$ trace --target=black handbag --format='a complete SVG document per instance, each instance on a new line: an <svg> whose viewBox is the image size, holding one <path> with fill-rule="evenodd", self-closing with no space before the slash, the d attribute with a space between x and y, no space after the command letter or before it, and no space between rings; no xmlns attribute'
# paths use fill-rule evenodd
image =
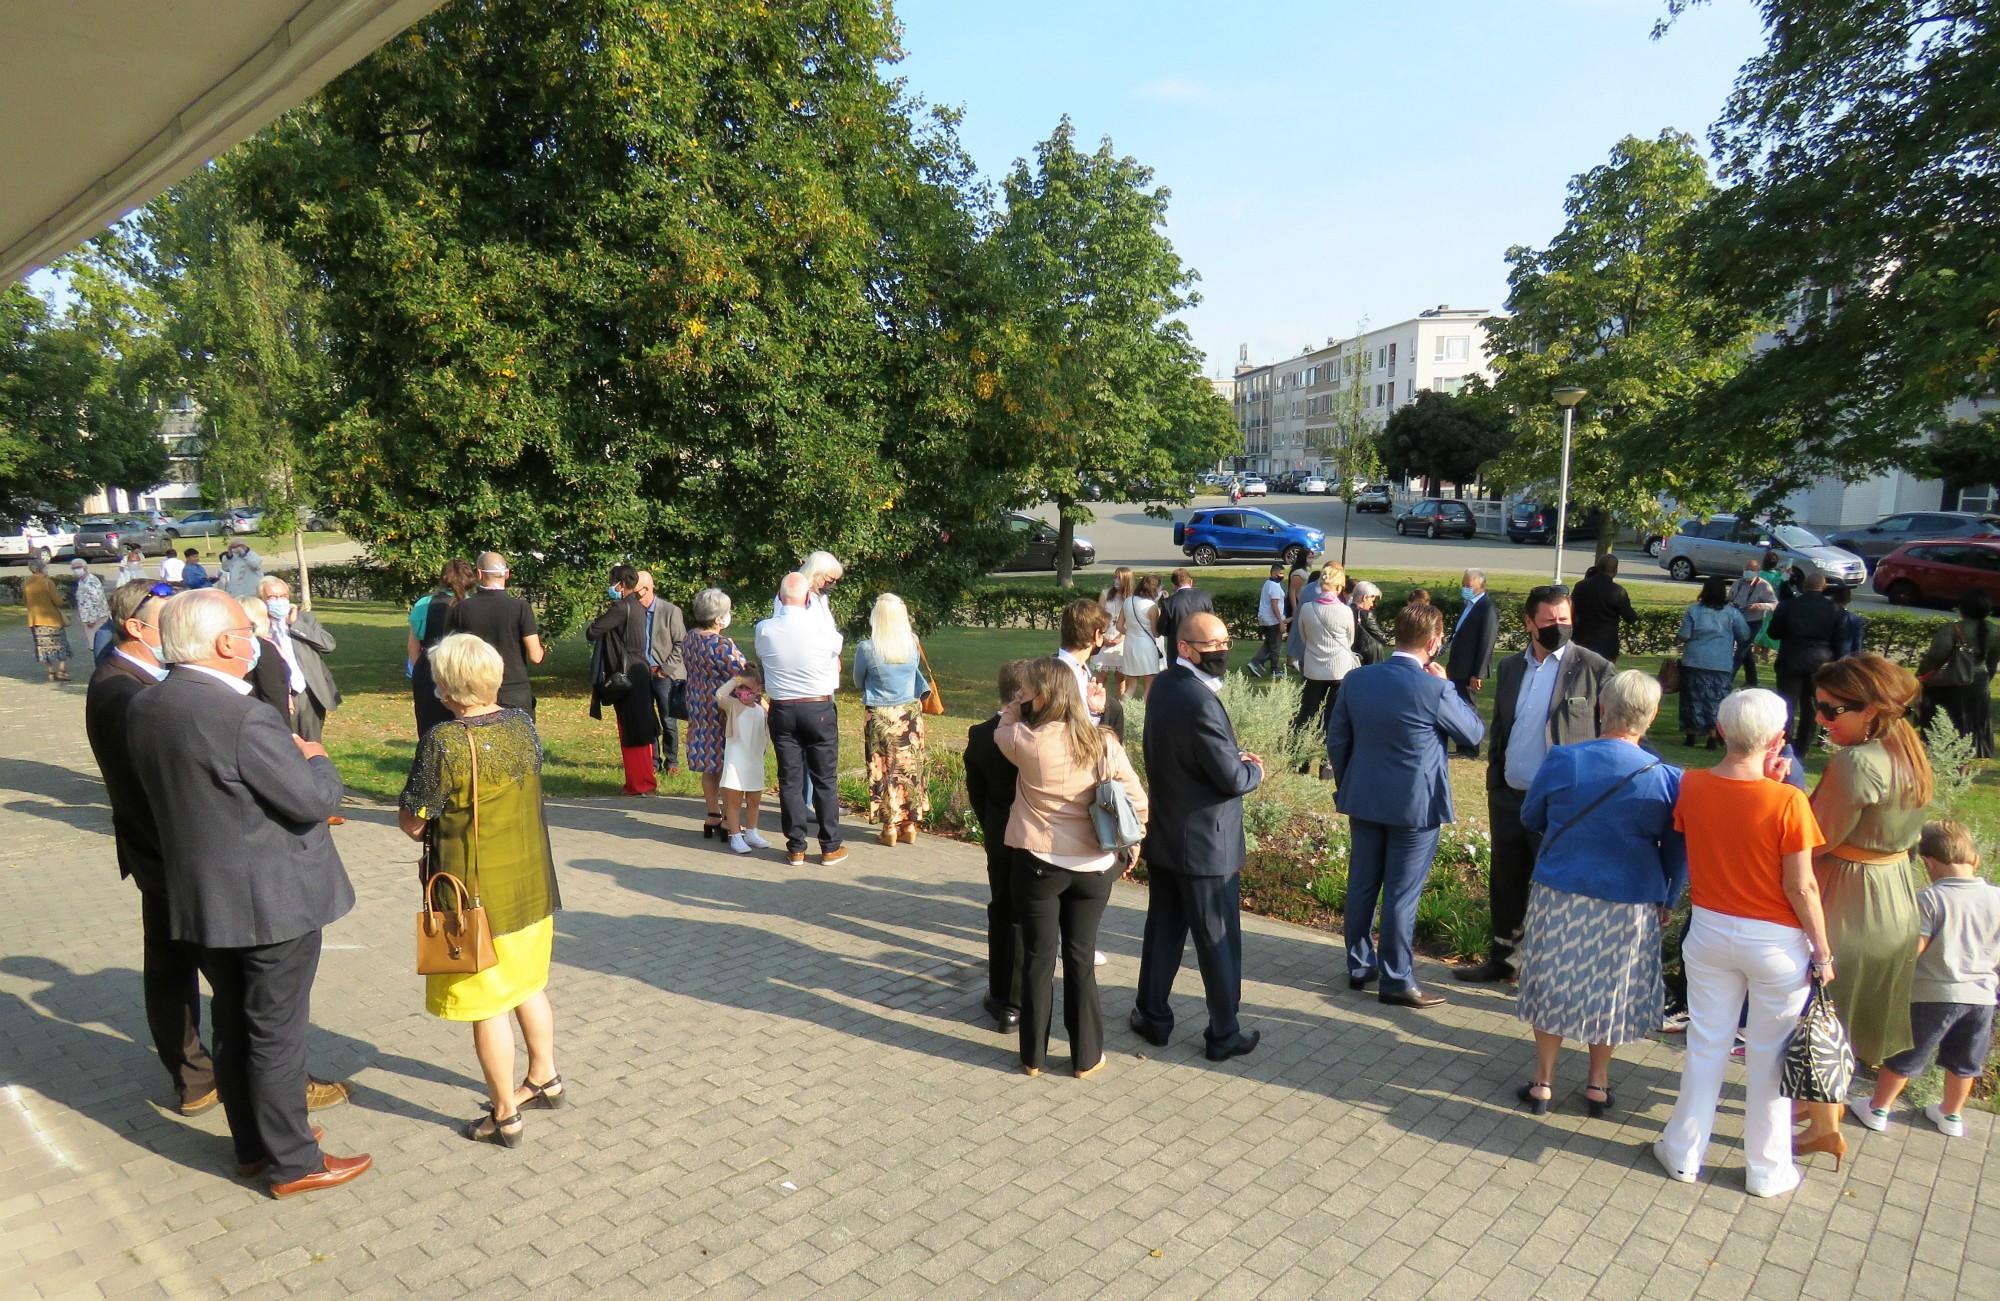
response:
<svg viewBox="0 0 2000 1301"><path fill-rule="evenodd" d="M1922 677L1925 686L1933 688L1953 688L1974 686L1979 680L1980 660L1964 639L1962 624L1952 623L1953 648L1945 663Z"/></svg>
<svg viewBox="0 0 2000 1301"><path fill-rule="evenodd" d="M669 687L667 712L670 718L681 721L689 721L687 700L687 684L685 679L672 679Z"/></svg>

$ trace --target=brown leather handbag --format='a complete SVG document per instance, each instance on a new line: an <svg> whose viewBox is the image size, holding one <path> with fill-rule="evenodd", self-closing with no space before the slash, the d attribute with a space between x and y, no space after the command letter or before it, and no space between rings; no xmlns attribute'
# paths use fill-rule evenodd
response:
<svg viewBox="0 0 2000 1301"><path fill-rule="evenodd" d="M941 716L946 712L940 689L928 663L927 655L919 644L920 660L929 689L921 702L921 714L931 716Z"/></svg>
<svg viewBox="0 0 2000 1301"><path fill-rule="evenodd" d="M477 744L467 726L468 751L471 756L471 832L467 847L468 874L473 880L473 889L454 875L439 871L424 882L422 905L417 921L417 974L476 974L498 964L488 917L477 892L476 864L479 833L477 759ZM442 882L452 886L453 897L449 907L440 902L436 888Z"/></svg>

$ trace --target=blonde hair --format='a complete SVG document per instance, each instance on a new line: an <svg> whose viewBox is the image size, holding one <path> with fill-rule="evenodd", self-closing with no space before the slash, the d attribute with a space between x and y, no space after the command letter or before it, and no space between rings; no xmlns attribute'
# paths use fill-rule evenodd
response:
<svg viewBox="0 0 2000 1301"><path fill-rule="evenodd" d="M1337 562L1327 562L1320 571L1321 590L1339 593L1347 588L1347 576L1343 566Z"/></svg>
<svg viewBox="0 0 2000 1301"><path fill-rule="evenodd" d="M1125 600L1132 596L1135 590L1134 571L1130 566L1119 566L1114 571L1112 584L1105 593L1105 600Z"/></svg>
<svg viewBox="0 0 2000 1301"><path fill-rule="evenodd" d="M504 664L497 650L480 637L469 633L454 633L440 640L427 654L440 699L463 709L495 704L504 674Z"/></svg>
<svg viewBox="0 0 2000 1301"><path fill-rule="evenodd" d="M1658 714L1662 692L1658 679L1652 675L1638 670L1626 670L1616 674L1603 690L1600 699L1602 711L1602 732L1606 735L1625 735L1642 736Z"/></svg>
<svg viewBox="0 0 2000 1301"><path fill-rule="evenodd" d="M239 598L239 603L243 608L258 636L262 638L269 638L271 630L271 623L267 606L261 598L255 596Z"/></svg>
<svg viewBox="0 0 2000 1301"><path fill-rule="evenodd" d="M1928 821L1922 827L1918 850L1921 857L1954 866L1978 864L1979 857L1973 836L1965 825L1955 820L1944 819Z"/></svg>
<svg viewBox="0 0 2000 1301"><path fill-rule="evenodd" d="M907 607L900 597L892 593L883 593L877 598L870 615L871 640L876 658L884 663L903 664L917 657L917 644Z"/></svg>
<svg viewBox="0 0 2000 1301"><path fill-rule="evenodd" d="M1929 803L1933 790L1933 775L1924 745L1907 717L1921 695L1922 685L1913 672L1877 654L1863 652L1850 655L1821 667L1814 675L1814 687L1842 701L1877 711L1868 739L1880 741L1890 760L1893 782L1904 808L1920 808Z"/></svg>
<svg viewBox="0 0 2000 1301"><path fill-rule="evenodd" d="M1051 657L1030 661L1025 684L1030 694L1040 699L1039 706L1024 711L1023 720L1033 729L1054 723L1064 733L1072 760L1079 766L1095 767L1104 754L1104 739L1097 725L1092 721L1074 675L1067 665Z"/></svg>

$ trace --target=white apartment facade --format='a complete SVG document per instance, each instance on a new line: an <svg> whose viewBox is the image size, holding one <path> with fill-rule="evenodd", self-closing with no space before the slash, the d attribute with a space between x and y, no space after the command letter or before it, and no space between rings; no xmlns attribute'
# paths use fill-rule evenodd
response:
<svg viewBox="0 0 2000 1301"><path fill-rule="evenodd" d="M1352 339L1329 338L1323 347L1305 349L1295 357L1263 366L1249 365L1246 345L1240 352L1235 378L1234 406L1243 441L1238 468L1261 472L1326 469L1336 416L1359 385L1361 409L1373 429L1379 430L1393 412L1424 390L1456 393L1475 375L1492 378L1486 331L1487 308L1457 309L1442 305L1393 325L1367 331Z"/></svg>
<svg viewBox="0 0 2000 1301"><path fill-rule="evenodd" d="M159 510L171 513L199 508L202 504L200 441L203 412L190 398L182 396L163 411L156 434L167 447L167 481L138 494L114 487L102 487L85 499L81 514L114 514L140 510Z"/></svg>

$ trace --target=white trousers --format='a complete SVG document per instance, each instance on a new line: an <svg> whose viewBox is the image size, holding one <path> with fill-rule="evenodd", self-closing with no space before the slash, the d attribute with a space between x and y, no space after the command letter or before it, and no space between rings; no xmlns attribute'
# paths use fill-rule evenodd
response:
<svg viewBox="0 0 2000 1301"><path fill-rule="evenodd" d="M1688 984L1689 1023L1679 1097L1661 1141L1661 1150L1680 1171L1698 1172L1711 1137L1715 1114L1738 1020L1747 994L1745 1135L1746 1185L1754 1196L1788 1192L1799 1180L1791 1153L1791 1102L1778 1094L1782 1053L1806 998L1810 952L1800 928L1717 913L1696 906L1683 952Z"/></svg>

